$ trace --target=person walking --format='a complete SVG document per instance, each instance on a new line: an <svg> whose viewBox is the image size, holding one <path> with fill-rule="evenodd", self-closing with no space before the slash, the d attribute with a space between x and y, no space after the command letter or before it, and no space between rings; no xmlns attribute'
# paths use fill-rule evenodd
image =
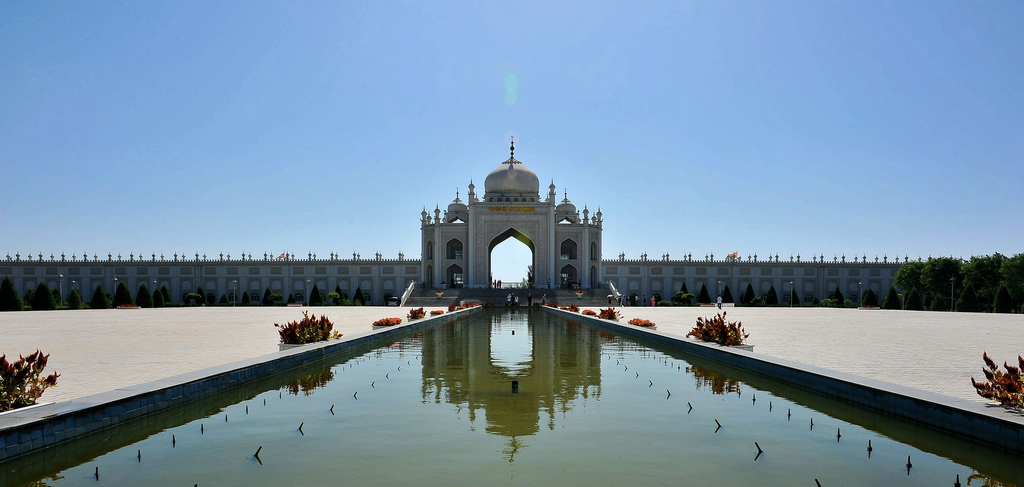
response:
<svg viewBox="0 0 1024 487"><path fill-rule="evenodd" d="M532 306L532 293L528 293L527 300L528 306Z"/></svg>
<svg viewBox="0 0 1024 487"><path fill-rule="evenodd" d="M722 309L722 297L719 295L717 298L717 305L718 309Z"/></svg>
<svg viewBox="0 0 1024 487"><path fill-rule="evenodd" d="M546 293L542 294L542 306L545 305L546 305Z"/></svg>

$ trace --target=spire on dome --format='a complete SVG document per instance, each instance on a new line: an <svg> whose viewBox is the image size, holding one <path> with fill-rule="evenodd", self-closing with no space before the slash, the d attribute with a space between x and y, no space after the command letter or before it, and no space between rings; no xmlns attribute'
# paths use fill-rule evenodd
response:
<svg viewBox="0 0 1024 487"><path fill-rule="evenodd" d="M510 155L510 157L514 157L514 136L511 136Z"/></svg>

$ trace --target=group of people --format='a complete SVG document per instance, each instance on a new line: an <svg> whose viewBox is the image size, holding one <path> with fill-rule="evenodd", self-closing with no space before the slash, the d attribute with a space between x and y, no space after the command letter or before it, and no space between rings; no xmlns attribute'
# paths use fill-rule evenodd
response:
<svg viewBox="0 0 1024 487"><path fill-rule="evenodd" d="M520 300L519 296L509 293L506 298L505 306L516 306L520 305ZM532 298L532 294L527 294L527 305L532 306L533 302ZM541 303L542 306L546 304L546 294L542 294Z"/></svg>
<svg viewBox="0 0 1024 487"><path fill-rule="evenodd" d="M621 294L617 294L614 298L618 305L619 306L649 306L654 307L656 304L656 298L652 297L648 300L645 294L642 297L635 294L625 297ZM608 299L608 305L613 304L613 296L609 294Z"/></svg>

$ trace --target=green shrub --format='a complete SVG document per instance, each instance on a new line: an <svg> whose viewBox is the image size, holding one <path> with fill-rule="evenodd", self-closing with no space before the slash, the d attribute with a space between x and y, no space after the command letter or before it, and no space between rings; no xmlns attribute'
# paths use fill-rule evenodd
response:
<svg viewBox="0 0 1024 487"><path fill-rule="evenodd" d="M108 309L110 305L107 295L103 289L102 284L98 284L90 300L90 309Z"/></svg>
<svg viewBox="0 0 1024 487"><path fill-rule="evenodd" d="M963 289L960 297L957 301L955 307L956 311L961 312L977 312L981 310L979 302L973 286L970 282Z"/></svg>
<svg viewBox="0 0 1024 487"><path fill-rule="evenodd" d="M242 292L241 299L241 304L244 305L250 305L251 303L251 299L248 292Z"/></svg>
<svg viewBox="0 0 1024 487"><path fill-rule="evenodd" d="M117 306L134 304L129 290L126 284L122 281L120 281L117 286L115 292L112 304L112 306L116 308Z"/></svg>
<svg viewBox="0 0 1024 487"><path fill-rule="evenodd" d="M790 298L790 302L793 306L797 306L801 304L800 301L799 297L796 292L794 287L791 288Z"/></svg>
<svg viewBox="0 0 1024 487"><path fill-rule="evenodd" d="M840 290L838 286L837 286L831 298L834 306L839 307L843 306L845 303L845 297Z"/></svg>
<svg viewBox="0 0 1024 487"><path fill-rule="evenodd" d="M82 298L80 294L77 289L73 288L69 294L68 299L68 308L72 310L79 310L82 306Z"/></svg>
<svg viewBox="0 0 1024 487"><path fill-rule="evenodd" d="M144 281L140 286L136 295L136 303L142 308L151 308L155 307L155 305L153 297Z"/></svg>
<svg viewBox="0 0 1024 487"><path fill-rule="evenodd" d="M19 356L19 360L14 362L8 362L5 355L0 355L0 412L33 405L47 388L56 386L60 374L54 373L48 376L42 376L48 360L49 354L44 355L38 350L27 357Z"/></svg>
<svg viewBox="0 0 1024 487"><path fill-rule="evenodd" d="M902 308L899 297L895 289L895 286L890 286L890 287L886 295L883 299L881 306L882 309L896 310Z"/></svg>
<svg viewBox="0 0 1024 487"><path fill-rule="evenodd" d="M56 310L56 302L48 287L44 282L40 282L37 287L31 301L31 306L33 310Z"/></svg>
<svg viewBox="0 0 1024 487"><path fill-rule="evenodd" d="M752 300L756 298L756 295L751 284L748 283L740 299L740 304L751 304Z"/></svg>
<svg viewBox="0 0 1024 487"><path fill-rule="evenodd" d="M160 286L160 292L163 296L164 304L166 306L174 303L171 297L169 289L165 286Z"/></svg>
<svg viewBox="0 0 1024 487"><path fill-rule="evenodd" d="M281 343L286 344L304 344L327 340L330 338L340 338L340 334L336 332L332 333L333 327L333 323L323 314L319 319L314 315L309 315L308 312L303 312L303 319L299 321L294 321L283 325L275 324L279 332Z"/></svg>
<svg viewBox="0 0 1024 487"><path fill-rule="evenodd" d="M368 299L361 287L357 287L357 288L353 296L352 301L358 305L363 305Z"/></svg>
<svg viewBox="0 0 1024 487"><path fill-rule="evenodd" d="M693 294L686 293L682 291L679 291L672 296L671 299L672 302L685 305L691 304L694 298Z"/></svg>
<svg viewBox="0 0 1024 487"><path fill-rule="evenodd" d="M721 296L724 303L734 303L734 298L728 285L725 285L722 292Z"/></svg>
<svg viewBox="0 0 1024 487"><path fill-rule="evenodd" d="M868 288L862 293L861 302L861 306L872 307L879 307L878 299L877 296L872 289Z"/></svg>
<svg viewBox="0 0 1024 487"><path fill-rule="evenodd" d="M1000 285L993 302L993 311L997 313L1010 313L1012 310L1012 299L1005 283Z"/></svg>
<svg viewBox="0 0 1024 487"><path fill-rule="evenodd" d="M656 304L657 307L669 307L674 305L675 304L671 301L667 301L661 300L663 301L657 301Z"/></svg>
<svg viewBox="0 0 1024 487"><path fill-rule="evenodd" d="M154 308L161 308L165 307L167 303L165 302L163 293L158 290L158 291L153 294L153 302Z"/></svg>
<svg viewBox="0 0 1024 487"><path fill-rule="evenodd" d="M907 295L904 300L904 309L909 310L915 310L920 311L924 310L924 306L922 298L920 294L916 288L912 288Z"/></svg>
<svg viewBox="0 0 1024 487"><path fill-rule="evenodd" d="M21 311L23 308L23 303L20 295L14 286L14 284L10 277L5 276L0 286L0 311Z"/></svg>
<svg viewBox="0 0 1024 487"><path fill-rule="evenodd" d="M706 285L702 283L701 288L697 296L697 302L701 304L708 304L712 302L707 289Z"/></svg>
<svg viewBox="0 0 1024 487"><path fill-rule="evenodd" d="M779 304L778 297L777 293L773 285L772 285L764 299L765 304L769 306L774 306Z"/></svg>
<svg viewBox="0 0 1024 487"><path fill-rule="evenodd" d="M286 303L289 304L293 304L297 303L297 301L294 295L294 293L289 293L289 295Z"/></svg>
<svg viewBox="0 0 1024 487"><path fill-rule="evenodd" d="M749 334L744 331L740 322L734 322L730 323L725 320L726 312L721 312L713 318L707 318L697 317L696 326L687 333L687 336L692 336L698 340L712 342L728 346L742 345Z"/></svg>
<svg viewBox="0 0 1024 487"><path fill-rule="evenodd" d="M311 306L321 306L325 303L322 295L319 289L317 284L314 284L310 295L308 299L308 304Z"/></svg>
<svg viewBox="0 0 1024 487"><path fill-rule="evenodd" d="M271 293L269 297L271 305L272 304L276 304L284 300L284 296L280 293Z"/></svg>
<svg viewBox="0 0 1024 487"><path fill-rule="evenodd" d="M947 299L944 294L932 296L931 303L929 309L932 311L949 311L949 304Z"/></svg>
<svg viewBox="0 0 1024 487"><path fill-rule="evenodd" d="M272 295L271 291L269 287L267 287L263 295L262 301L261 301L263 305L267 306L272 305L274 304L274 300L272 299Z"/></svg>
<svg viewBox="0 0 1024 487"><path fill-rule="evenodd" d="M227 294L222 294L218 302L218 304L230 304L230 303L226 295Z"/></svg>
<svg viewBox="0 0 1024 487"><path fill-rule="evenodd" d="M199 296L193 301L198 305L202 305L207 304L207 297L205 292L202 286L198 286L194 294L196 294Z"/></svg>

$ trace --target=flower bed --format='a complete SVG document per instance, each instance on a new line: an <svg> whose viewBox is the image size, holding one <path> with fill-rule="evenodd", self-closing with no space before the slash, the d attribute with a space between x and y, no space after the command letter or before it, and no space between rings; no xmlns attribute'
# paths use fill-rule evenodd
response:
<svg viewBox="0 0 1024 487"><path fill-rule="evenodd" d="M435 316L440 315L444 313L444 310L432 310L430 313L431 316Z"/></svg>
<svg viewBox="0 0 1024 487"><path fill-rule="evenodd" d="M297 321L293 321L284 325L280 325L275 323L275 327L279 328L280 343L293 345L310 343L327 340L331 338L341 338L341 334L333 330L333 324L324 314L319 318L304 311L302 320Z"/></svg>
<svg viewBox="0 0 1024 487"><path fill-rule="evenodd" d="M628 321L629 324L642 327L655 327L657 324L648 320L637 318L633 318Z"/></svg>
<svg viewBox="0 0 1024 487"><path fill-rule="evenodd" d="M730 346L734 346L743 345L744 341L749 335L749 333L745 333L740 322L734 322L730 323L725 320L726 312L721 312L713 318L707 318L698 317L695 326L686 336L692 336L699 340L717 343L721 345Z"/></svg>
<svg viewBox="0 0 1024 487"><path fill-rule="evenodd" d="M607 319L615 321L618 321L621 316L614 308L609 308L605 309L601 309L598 314L598 317L602 319Z"/></svg>
<svg viewBox="0 0 1024 487"><path fill-rule="evenodd" d="M574 312L580 312L580 308L575 304L569 304L571 305L559 307L562 311L563 310Z"/></svg>
<svg viewBox="0 0 1024 487"><path fill-rule="evenodd" d="M551 303L546 303L546 306L558 309L559 307L557 302L549 302Z"/></svg>
<svg viewBox="0 0 1024 487"><path fill-rule="evenodd" d="M400 324L402 321L402 319L397 317L393 317L389 318L384 318L376 321L372 323L372 326L392 326Z"/></svg>
<svg viewBox="0 0 1024 487"><path fill-rule="evenodd" d="M421 307L416 309L411 309L407 317L407 318L411 320L423 318L426 314L425 309Z"/></svg>
<svg viewBox="0 0 1024 487"><path fill-rule="evenodd" d="M141 309L141 306L140 306L136 304L122 304L115 307L118 309Z"/></svg>

